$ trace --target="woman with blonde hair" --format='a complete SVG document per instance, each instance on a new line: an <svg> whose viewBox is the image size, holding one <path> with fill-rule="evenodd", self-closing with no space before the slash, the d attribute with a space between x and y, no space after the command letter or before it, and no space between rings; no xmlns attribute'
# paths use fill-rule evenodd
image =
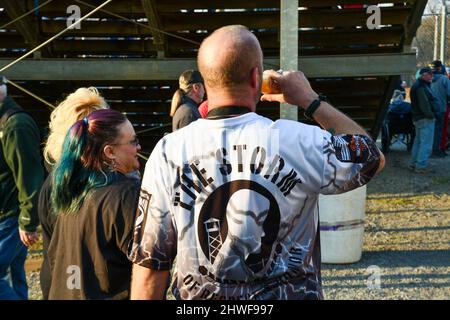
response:
<svg viewBox="0 0 450 320"><path fill-rule="evenodd" d="M199 71L192 70L186 70L179 76L179 89L174 93L171 104L170 116L173 117L172 124L174 131L183 127L200 118L202 118L198 110L198 106L203 100L205 93L205 88L203 84L203 79Z"/></svg>
<svg viewBox="0 0 450 320"><path fill-rule="evenodd" d="M49 128L50 132L44 149L44 156L47 163L51 165L58 161L61 155L62 145L66 134L69 128L77 121L85 117L96 110L109 108L108 105L95 87L91 87L87 88L83 87L72 93L54 109L50 116Z"/></svg>
<svg viewBox="0 0 450 320"><path fill-rule="evenodd" d="M49 135L44 148L44 157L49 168L52 172L52 167L60 160L61 156L63 143L68 131L75 122L86 117L94 111L109 108L106 102L95 87L86 88L82 87L72 93L54 109L50 116L49 129ZM52 213L52 208L50 204L50 197L52 189L52 173L47 178L42 187L39 198L38 214L42 226L43 236L43 244L44 258L40 273L40 281L43 298L47 301L51 282L50 270L47 253L50 242L56 221L56 215Z"/></svg>
<svg viewBox="0 0 450 320"><path fill-rule="evenodd" d="M132 263L127 258L128 246L132 237L140 187L140 181L127 175L139 169L140 165L137 154L141 148L132 124L121 112L111 109L94 111L86 117L76 122L69 130L65 138L60 159L55 165L52 175L52 185L50 206L58 217L47 253L51 274L50 288L48 298L61 300L88 299L129 299Z"/></svg>

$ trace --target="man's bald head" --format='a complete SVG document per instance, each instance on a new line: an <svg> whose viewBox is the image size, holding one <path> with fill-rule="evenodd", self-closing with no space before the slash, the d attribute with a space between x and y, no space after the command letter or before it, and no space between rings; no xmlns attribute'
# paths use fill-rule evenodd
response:
<svg viewBox="0 0 450 320"><path fill-rule="evenodd" d="M251 77L252 70L258 66L260 77L262 76L262 51L258 40L246 27L239 25L233 25L220 28L215 31L203 41L200 47L198 55L198 66L207 87L212 89L219 88L233 88L241 86L248 83Z"/></svg>

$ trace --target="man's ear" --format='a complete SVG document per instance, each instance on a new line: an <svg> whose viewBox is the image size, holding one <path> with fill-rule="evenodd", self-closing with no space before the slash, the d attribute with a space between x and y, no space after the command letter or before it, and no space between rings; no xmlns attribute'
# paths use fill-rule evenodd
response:
<svg viewBox="0 0 450 320"><path fill-rule="evenodd" d="M116 158L116 155L115 155L113 146L109 145L106 145L103 150L103 152L106 158L112 160Z"/></svg>
<svg viewBox="0 0 450 320"><path fill-rule="evenodd" d="M195 92L199 92L200 90L200 84L199 83L195 83L194 85L193 83L193 87L195 91Z"/></svg>
<svg viewBox="0 0 450 320"><path fill-rule="evenodd" d="M251 71L251 86L254 88L259 89L261 81L262 81L260 72L259 67L254 67Z"/></svg>

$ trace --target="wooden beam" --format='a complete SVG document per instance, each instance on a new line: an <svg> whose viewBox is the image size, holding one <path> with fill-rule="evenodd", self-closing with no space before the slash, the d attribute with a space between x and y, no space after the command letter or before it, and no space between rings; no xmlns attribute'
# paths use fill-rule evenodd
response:
<svg viewBox="0 0 450 320"><path fill-rule="evenodd" d="M6 70L4 75L10 79L31 80L81 80L104 81L121 79L123 81L146 80L146 81L157 80L165 81L178 79L180 73L186 69L197 69L196 59L181 59L147 60L131 59L123 60L115 59L104 60L98 59L87 60L57 59L43 59L41 60L26 60ZM347 77L370 76L383 76L404 74L414 72L416 67L416 58L414 53L406 53L404 54L346 55L332 56L305 56L299 57L298 65L300 70L304 71L309 78L319 77ZM271 67L279 66L279 60L275 58L266 58L264 62L266 66ZM7 65L11 60L0 59L0 67Z"/></svg>
<svg viewBox="0 0 450 320"><path fill-rule="evenodd" d="M348 47L340 48L316 48L312 49L304 48L300 48L300 55L308 56L313 55L363 55L370 54L368 55L375 54L393 54L402 52L402 48L398 46L385 46L381 47L375 46L364 46L362 47L358 47L352 48Z"/></svg>
<svg viewBox="0 0 450 320"><path fill-rule="evenodd" d="M127 21L118 21L83 21L81 29L72 29L66 32L65 36L151 36L152 34L150 30L146 28L133 24ZM66 27L66 21L42 21L41 24L43 34L50 36L56 34Z"/></svg>
<svg viewBox="0 0 450 320"><path fill-rule="evenodd" d="M403 27L391 27L377 30L359 29L343 29L299 31L298 36L299 46L311 46L326 47L330 48L336 46L343 47L351 45L361 45L396 44L400 45L403 33ZM276 32L254 32L260 43L262 48L279 48L280 44L279 34ZM170 39L169 44L172 50L179 49L195 48L197 46L189 42L178 39ZM189 36L190 39L199 43L204 39L205 35L199 34Z"/></svg>
<svg viewBox="0 0 450 320"><path fill-rule="evenodd" d="M81 54L99 53L104 54L133 54L140 53L142 54L149 51L155 51L155 46L150 41L140 40L118 40L114 41L102 40L55 40L53 47L55 54L62 52Z"/></svg>
<svg viewBox="0 0 450 320"><path fill-rule="evenodd" d="M8 23L12 20L5 11L6 10L4 10L0 12L0 25L4 25Z"/></svg>
<svg viewBox="0 0 450 320"><path fill-rule="evenodd" d="M141 0L142 6L148 21L148 25L154 29L152 32L153 39L153 43L158 53L158 58L163 58L166 56L167 48L167 43L165 35L156 30L162 30L162 25L156 7L154 0Z"/></svg>
<svg viewBox="0 0 450 320"><path fill-rule="evenodd" d="M311 56L299 58L299 69L303 70L307 77L333 77L356 76L383 76L413 73L416 69L416 58L415 53L392 54L343 55L333 56Z"/></svg>
<svg viewBox="0 0 450 320"><path fill-rule="evenodd" d="M257 0L248 0L244 1L240 0L215 1L207 0L197 0L193 1L179 0L172 0L170 1L158 1L157 8L162 12L175 12L181 9L211 9L209 8L218 9L238 9L271 8L280 8L280 0L267 0L263 1ZM336 0L299 0L299 6L311 8L314 7L337 7L337 5L342 5L342 3L349 4L378 4L385 3L404 4L405 0L363 0L365 1L357 0L342 1Z"/></svg>
<svg viewBox="0 0 450 320"><path fill-rule="evenodd" d="M240 0L213 1L209 0L193 0L189 1L183 0L171 0L169 1L156 1L156 6L159 11L164 12L180 12L181 8L190 10L197 9L242 9L269 8L280 8L280 0L248 0L244 1ZM318 7L337 7L337 5L348 4L371 4L392 3L402 5L406 2L413 2L402 0L350 0L346 1L338 0L299 0L299 6L311 8ZM118 14L127 15L140 13L144 16L141 4L141 0L128 0L126 1L115 1L108 5L108 10ZM66 9L69 5L76 4L83 8L83 5L73 0L59 0L54 2L51 6L45 6L39 11L48 16L66 16ZM34 0L26 0L28 7L34 6ZM94 1L84 0L88 3L92 3ZM104 15L104 13L99 13L99 16Z"/></svg>
<svg viewBox="0 0 450 320"><path fill-rule="evenodd" d="M299 41L301 45L310 45L331 47L336 45L340 46L362 44L385 44L396 43L400 44L403 32L403 27L390 27L377 30L359 29L342 29L320 30L301 30L299 33ZM97 23L102 27L83 31L83 36L100 36L104 37L123 36L148 37L151 36L150 30L145 30L146 34L142 34L143 28L137 28L133 25L116 24L111 28L107 28L103 23ZM278 32L255 32L255 34L260 41L262 47L279 47L279 37ZM181 49L193 48L198 47L190 42L171 37L167 38L168 43L172 50ZM183 36L193 41L200 43L209 34L188 34ZM76 35L78 31L70 32L69 30L69 34ZM48 31L45 26L44 31ZM124 50L128 49L124 46Z"/></svg>
<svg viewBox="0 0 450 320"><path fill-rule="evenodd" d="M381 100L377 115L373 124L369 133L375 141L377 138L388 109L389 103L391 99L397 83L400 79L400 75L396 75L388 78L387 81L385 90L384 95Z"/></svg>
<svg viewBox="0 0 450 320"><path fill-rule="evenodd" d="M380 103L380 96L383 96L383 94L377 95L361 97L360 96L346 97L342 98L340 97L327 95L333 106L340 107L347 112L351 113L355 110L363 108L365 110L369 109L373 109L378 110Z"/></svg>
<svg viewBox="0 0 450 320"><path fill-rule="evenodd" d="M279 28L279 11L261 11L259 12L221 12L209 13L161 14L161 20L165 31L194 30L214 30L226 24L243 24L250 28L260 29L263 28ZM369 16L364 9L355 10L349 9L347 10L311 10L299 11L299 28L306 28L343 27L365 26ZM410 13L410 8L406 7L381 7L381 23L384 25L403 25Z"/></svg>
<svg viewBox="0 0 450 320"><path fill-rule="evenodd" d="M399 46L384 46L380 47L372 45L368 46L348 47L341 48L339 47L319 48L316 47L312 48L307 48L300 46L299 51L300 56L305 56L340 55L360 55L385 54L400 53L404 50ZM175 59L187 59L192 58L196 56L196 52L175 51L170 51L170 58ZM279 47L275 48L263 48L264 56L269 57L277 56L279 53Z"/></svg>
<svg viewBox="0 0 450 320"><path fill-rule="evenodd" d="M359 95L363 96L368 95L380 95L384 93L385 87L385 83L384 78L373 77L371 78L363 77L365 78L350 78L314 79L310 80L312 88L318 92L323 92L330 96L338 97L351 95L352 96ZM350 91L347 89L351 87L353 89Z"/></svg>
<svg viewBox="0 0 450 320"><path fill-rule="evenodd" d="M239 9L272 8L280 8L280 0L267 0L263 1L257 0L248 0L244 1L240 0L215 1L205 0L185 1L181 0L175 0L173 1L158 1L157 5L159 12L175 12L180 11L180 9L194 10L195 9Z"/></svg>
<svg viewBox="0 0 450 320"><path fill-rule="evenodd" d="M0 44L0 48L28 48L28 46L25 42L23 38L19 33L14 32L10 32L8 33L2 33L1 36Z"/></svg>
<svg viewBox="0 0 450 320"><path fill-rule="evenodd" d="M93 9L75 0L56 0L51 5L42 7L39 11L41 14L50 17L67 17L68 15L66 11L68 6L73 5L77 5L81 8L82 15L86 14ZM114 1L107 5L107 10L113 12L117 14L124 15L128 17L145 17L140 0L132 0L122 1ZM102 1L82 0L86 3L93 5L99 5ZM100 11L95 14L96 17L107 17L108 15L101 11ZM29 8L33 7L35 0L26 0Z"/></svg>
<svg viewBox="0 0 450 320"><path fill-rule="evenodd" d="M19 20L14 23L15 28L23 37L28 48L33 48L40 44L40 36L35 22L31 16L26 16ZM3 7L6 11L8 15L12 20L22 15L26 12L25 8L23 6L21 1L0 0L0 7ZM42 52L46 54L44 55L49 55L49 48L42 48ZM35 56L39 57L39 50Z"/></svg>
<svg viewBox="0 0 450 320"><path fill-rule="evenodd" d="M418 0L416 0L413 5L412 7L412 11L408 18L407 22L405 24L405 35L403 43L402 41L402 46L405 45L409 45L413 42L412 41L416 34L417 30L418 29L420 25L422 20L422 16L428 1Z"/></svg>
<svg viewBox="0 0 450 320"><path fill-rule="evenodd" d="M270 11L268 12L240 12L190 13L160 14L162 29L167 32L207 30L212 31L225 25L234 24L242 24L252 29L278 29L280 26L279 19L280 11ZM362 9L360 10L313 10L299 11L299 28L307 28L344 27L365 26L369 15ZM67 34L84 36L91 35L126 35L139 33L140 34L151 34L150 30L122 21L84 21L81 29L70 30ZM387 25L404 25L411 10L406 7L388 7L381 8L382 24ZM65 21L59 21L50 20L46 21L42 21L42 32L49 35L54 34L65 28Z"/></svg>

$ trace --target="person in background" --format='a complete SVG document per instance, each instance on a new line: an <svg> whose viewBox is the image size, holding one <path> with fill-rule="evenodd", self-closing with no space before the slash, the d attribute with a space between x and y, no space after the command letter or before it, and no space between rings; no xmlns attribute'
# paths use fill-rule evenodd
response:
<svg viewBox="0 0 450 320"><path fill-rule="evenodd" d="M46 179L43 185L40 193L38 210L39 218L42 228L43 242L43 255L44 257L40 272L40 282L43 299L47 301L49 292L51 279L47 253L49 245L53 232L57 216L53 211L50 201L50 196L52 187L52 176L51 174L54 164L60 160L61 156L63 141L69 129L75 122L84 118L94 111L109 108L108 105L95 87L84 88L83 87L68 95L65 100L58 105L52 112L50 116L49 129L50 131L44 149L44 156L47 166L50 170L50 174Z"/></svg>
<svg viewBox="0 0 450 320"><path fill-rule="evenodd" d="M385 120L386 125L391 121L402 121L404 124L407 120L412 127L411 117L411 104L405 101L406 92L395 89L393 95L390 105L389 105ZM399 134L397 138L406 143L404 138L406 138L404 134ZM393 114L397 114L394 117ZM408 116L405 115L408 114Z"/></svg>
<svg viewBox="0 0 450 320"><path fill-rule="evenodd" d="M436 99L436 110L434 110L435 122L434 136L433 145L433 155L437 157L443 157L447 156L446 150L441 148L441 143L444 126L445 116L446 111L447 107L447 102L450 97L450 80L446 77L445 72L446 70L441 61L437 60L433 62L433 70L434 76L431 84L431 88Z"/></svg>
<svg viewBox="0 0 450 320"><path fill-rule="evenodd" d="M51 205L58 216L48 250L48 259L52 278L49 293L49 299L127 299L130 293L131 265L127 258L127 252L133 230L133 226L139 192L139 180L127 177L127 174L139 169L139 161L137 156L140 146L132 125L122 113L111 109L95 111L73 125L68 132L64 141L60 160L55 165L52 175Z"/></svg>
<svg viewBox="0 0 450 320"><path fill-rule="evenodd" d="M398 113L407 113L411 112L411 104L405 101L404 100L404 94L403 92L399 90L395 90L388 109L389 112Z"/></svg>
<svg viewBox="0 0 450 320"><path fill-rule="evenodd" d="M415 74L414 77L415 80L417 80L421 78L421 74L420 73L422 69L423 68L419 69L418 69Z"/></svg>
<svg viewBox="0 0 450 320"><path fill-rule="evenodd" d="M208 101L206 100L204 101L200 104L200 105L198 109L200 114L203 119L206 118L208 111Z"/></svg>
<svg viewBox="0 0 450 320"><path fill-rule="evenodd" d="M440 143L441 150L448 150L450 146L450 130L448 130L450 114L450 98L447 102L447 108L445 113L444 122L444 126L442 136L441 145ZM445 74L450 80L450 68L446 66L446 74Z"/></svg>
<svg viewBox="0 0 450 320"><path fill-rule="evenodd" d="M406 97L406 82L400 79L399 79L395 87L395 90L398 90L402 92L404 96L405 99Z"/></svg>
<svg viewBox="0 0 450 320"><path fill-rule="evenodd" d="M27 254L27 248L35 243L39 237L37 231L39 223L37 211L37 205L39 193L44 177L44 170L41 159L40 150L40 130L33 118L21 109L8 94L6 84L2 82L0 86L0 300L21 300L28 299L28 289L24 267Z"/></svg>
<svg viewBox="0 0 450 320"><path fill-rule="evenodd" d="M175 131L190 124L192 122L202 117L201 116L198 109L199 104L202 102L205 95L205 89L202 76L198 71L192 70L186 70L179 76L179 89L174 93L171 104L170 116L173 117L172 122L172 130Z"/></svg>
<svg viewBox="0 0 450 320"><path fill-rule="evenodd" d="M430 87L433 76L432 70L426 67L419 70L420 77L413 85L410 92L413 120L415 128L415 137L412 149L412 157L408 168L417 173L428 173L433 171L429 166L428 161L430 155L432 151L434 132L434 124L435 120L433 111L435 107L434 108L435 99Z"/></svg>
<svg viewBox="0 0 450 320"><path fill-rule="evenodd" d="M450 112L450 104L447 104L447 106L444 118L444 125L442 133L442 138L440 144L440 149L446 151L449 147L449 135L450 133L448 129L449 120Z"/></svg>

